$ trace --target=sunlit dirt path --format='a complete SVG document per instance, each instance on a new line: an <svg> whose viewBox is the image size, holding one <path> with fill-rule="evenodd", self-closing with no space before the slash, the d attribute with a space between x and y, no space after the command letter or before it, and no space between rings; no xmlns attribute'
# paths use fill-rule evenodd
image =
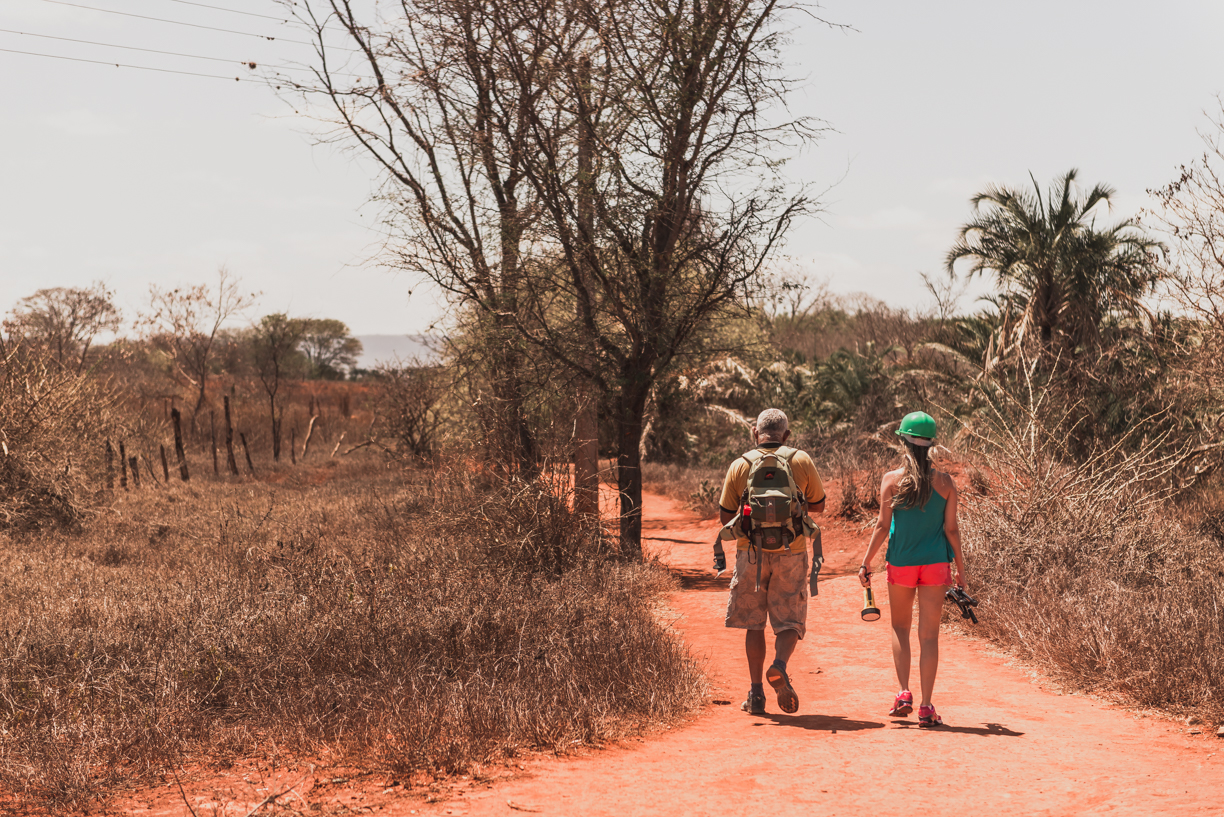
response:
<svg viewBox="0 0 1224 817"><path fill-rule="evenodd" d="M808 634L790 665L801 705L797 715L781 715L768 687L768 716L752 717L738 709L748 688L741 633L722 627L728 577L715 582L708 568L715 523L702 521L666 498L646 496L646 544L678 573L685 588L672 599L677 627L707 666L716 699L732 705L711 705L689 725L637 742L575 758L534 762L521 777L416 808L420 814L510 815L526 811L559 815L818 815L971 814L975 815L1224 814L1224 739L1188 736L1179 724L1138 717L1126 710L1042 687L979 643L945 632L935 702L948 726L937 730L918 730L915 717L894 720L886 715L895 687L885 619L871 624L860 621L861 591L847 568L857 567L865 537L837 526L825 525L825 549L831 569L809 611Z"/></svg>
<svg viewBox="0 0 1224 817"><path fill-rule="evenodd" d="M212 775L194 776L181 795L174 784L116 799L105 812L156 816L189 815L188 802L200 817L245 817L267 793L294 787L275 814L480 815L538 814L622 817L653 815L980 815L1224 815L1224 739L1188 736L1186 727L1074 695L1061 695L980 643L945 631L935 701L948 726L937 730L918 730L915 717L894 720L886 716L895 688L885 620L867 624L858 617L862 594L852 574L866 541L861 530L825 522L826 579L809 610L808 635L789 666L802 705L796 715L781 715L767 687L769 715L753 718L738 709L748 687L741 634L722 625L728 576L715 580L709 566L715 526L659 495L646 495L646 546L677 573L683 588L669 600L674 623L712 679L712 701L685 726L573 757L525 759L514 777L451 780L426 798L426 790L408 791L378 775L343 776L335 767Z"/></svg>

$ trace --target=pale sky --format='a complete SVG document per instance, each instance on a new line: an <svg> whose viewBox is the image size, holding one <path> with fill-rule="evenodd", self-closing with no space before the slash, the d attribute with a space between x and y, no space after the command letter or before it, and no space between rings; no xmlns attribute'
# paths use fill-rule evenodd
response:
<svg viewBox="0 0 1224 817"><path fill-rule="evenodd" d="M996 3L826 0L820 13L855 30L837 32L798 18L789 59L806 84L794 100L795 111L822 118L835 130L792 164L792 173L820 190L842 179L826 196L826 214L796 227L787 250L792 265L840 292L863 291L899 306L926 306L918 272L938 272L958 227L970 214L968 198L989 181L1027 185L1030 170L1043 185L1072 166L1086 185L1105 181L1118 189L1116 214L1129 215L1147 202L1144 190L1163 185L1202 151L1197 134L1224 87L1224 4L1204 0ZM0 73L5 77L0 147L0 313L38 288L106 282L129 318L146 305L149 285L172 286L210 281L222 263L262 296L257 311L342 319L358 334L422 333L441 315L441 305L418 282L378 267L370 169L332 148L313 146L304 121L259 82L235 82L48 59L0 51ZM222 58L230 64L115 49L0 32L0 48L229 76L251 76L239 60L267 65L309 59L309 48L284 41L301 37L272 20L204 8L176 0L71 0L84 5L277 37L277 42L102 13L40 0L0 0L0 29ZM199 0L213 6L278 17L279 7L269 0Z"/></svg>

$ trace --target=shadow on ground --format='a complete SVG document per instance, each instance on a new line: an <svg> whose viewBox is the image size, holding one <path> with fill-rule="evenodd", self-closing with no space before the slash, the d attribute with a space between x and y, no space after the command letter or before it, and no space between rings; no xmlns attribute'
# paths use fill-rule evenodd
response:
<svg viewBox="0 0 1224 817"><path fill-rule="evenodd" d="M884 728L885 724L878 722L851 719L838 716L816 714L795 716L776 714L765 714L764 718L774 725L815 731L840 732L851 732ZM769 724L759 723L754 726L764 726Z"/></svg>
<svg viewBox="0 0 1224 817"><path fill-rule="evenodd" d="M946 732L984 736L998 736L1017 737L1022 736L1026 733L1011 730L997 723L988 723L981 727L974 727L943 725L931 728L931 731ZM908 721L893 721L894 725L900 728L907 728L916 729L920 728L916 723Z"/></svg>

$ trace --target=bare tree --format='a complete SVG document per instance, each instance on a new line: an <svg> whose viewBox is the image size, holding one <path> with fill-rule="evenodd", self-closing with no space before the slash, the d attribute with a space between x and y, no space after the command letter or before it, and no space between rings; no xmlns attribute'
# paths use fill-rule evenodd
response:
<svg viewBox="0 0 1224 817"><path fill-rule="evenodd" d="M530 321L518 327L536 346L572 366L613 396L622 541L631 553L641 554L641 445L652 388L719 313L744 301L793 220L814 205L780 173L785 153L817 136L816 122L784 116L783 104L791 84L779 73L778 50L784 39L782 4L768 0L617 0L562 3L536 0L529 12L534 36L550 45L540 60L519 49L504 48L508 68L525 88L540 87L540 102L528 109L533 140L526 168L547 219L546 236L561 273L536 286ZM554 313L561 292L577 306L578 331Z"/></svg>
<svg viewBox="0 0 1224 817"><path fill-rule="evenodd" d="M152 341L166 351L173 360L176 373L198 394L192 415L197 414L206 400L208 379L212 371L218 335L224 323L254 303L256 295L241 293L239 281L223 266L219 269L215 290L204 285L163 291L155 285L150 288L151 311L143 320Z"/></svg>
<svg viewBox="0 0 1224 817"><path fill-rule="evenodd" d="M270 418L274 460L279 460L281 451L283 412L279 399L281 387L287 379L302 373L305 368L305 359L298 349L305 327L305 320L290 318L283 313L275 313L263 317L253 328L251 338L251 352L256 372L269 399Z"/></svg>
<svg viewBox="0 0 1224 817"><path fill-rule="evenodd" d="M444 371L436 366L422 364L419 360L380 365L376 370L380 381L377 392L376 412L399 447L409 455L423 461L428 459L435 451L444 419L440 406L451 385Z"/></svg>
<svg viewBox="0 0 1224 817"><path fill-rule="evenodd" d="M315 33L317 51L316 84L277 81L309 98L324 97L336 115L325 138L351 145L375 160L383 173L389 255L394 266L435 281L459 306L477 305L479 334L491 361L487 436L492 460L502 462L510 473L532 475L538 467L538 449L524 407L524 342L515 328L523 289L523 250L527 231L537 210L532 187L523 179L523 150L528 138L523 110L529 103L488 59L488 44L498 35L486 3L464 0L399 0L374 11L348 0L308 0L285 5ZM348 36L344 47L332 47L338 28Z"/></svg>
<svg viewBox="0 0 1224 817"><path fill-rule="evenodd" d="M1175 272L1170 282L1180 305L1224 336L1224 99L1220 99L1219 110L1206 130L1199 132L1206 148L1198 160L1181 167L1179 177L1163 188L1151 192L1161 205L1159 210L1145 213L1146 220L1153 221L1166 232Z"/></svg>
<svg viewBox="0 0 1224 817"><path fill-rule="evenodd" d="M621 504L621 536L629 553L640 554L641 514L640 448L647 402L654 384L720 311L740 304L792 221L813 203L781 174L780 158L817 134L813 122L786 117L782 104L790 85L779 72L783 6L772 0L604 0L400 0L380 16L362 19L348 0L308 0L295 6L316 34L318 87L296 86L299 91L326 94L338 116L338 137L375 157L386 174L390 224L402 240L390 245L396 265L428 276L478 313L498 354L499 398L522 437L517 456L528 457L518 372L527 347L543 352L613 397ZM331 21L346 33L357 55L330 47Z"/></svg>
<svg viewBox="0 0 1224 817"><path fill-rule="evenodd" d="M94 340L100 333L118 330L120 323L120 313L113 303L113 294L100 281L88 288L53 288L41 289L19 301L4 324L6 332L44 348L60 368L80 372L84 370L89 350Z"/></svg>

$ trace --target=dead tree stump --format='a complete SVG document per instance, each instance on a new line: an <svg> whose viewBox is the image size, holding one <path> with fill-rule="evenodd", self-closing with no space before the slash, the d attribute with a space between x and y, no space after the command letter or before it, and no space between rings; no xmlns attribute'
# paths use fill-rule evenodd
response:
<svg viewBox="0 0 1224 817"><path fill-rule="evenodd" d="M141 486L141 481L138 466L138 456L131 456L128 461L131 471L132 484L134 489L139 490Z"/></svg>

